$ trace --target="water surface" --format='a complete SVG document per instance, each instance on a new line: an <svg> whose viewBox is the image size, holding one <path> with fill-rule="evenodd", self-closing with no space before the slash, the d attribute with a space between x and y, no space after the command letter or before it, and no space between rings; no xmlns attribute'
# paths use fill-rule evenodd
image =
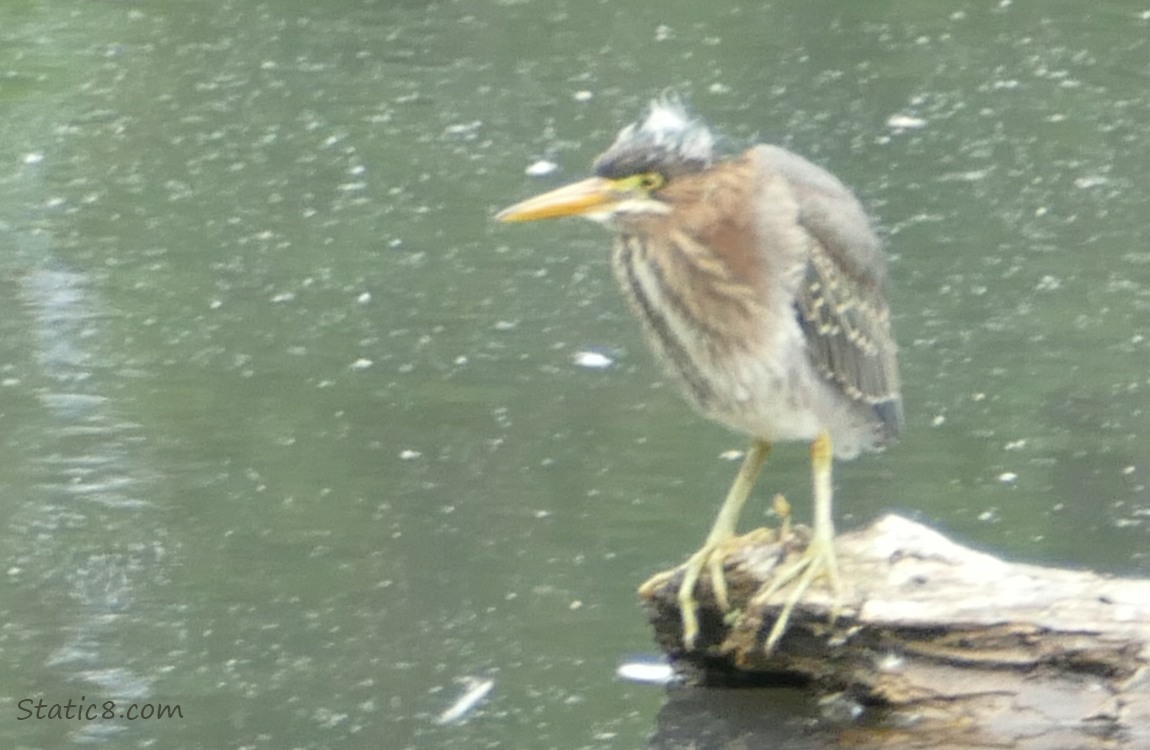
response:
<svg viewBox="0 0 1150 750"><path fill-rule="evenodd" d="M783 144L828 167L854 187L876 218L890 254L908 417L906 438L887 453L839 467L837 523L848 529L895 510L1009 558L1147 576L1150 457L1150 255L1145 242L1150 15L1126 4L1028 3L742 4L440 3L344 1L328 3L80 4L65 10L15 3L0 32L0 477L0 662L1 744L13 747L408 747L673 748L720 736L712 696L678 696L612 679L618 660L652 648L633 587L697 546L736 466L723 456L745 440L693 415L658 371L609 276L606 235L587 223L563 222L508 228L490 221L496 208L585 173L592 159L653 95L675 90L715 126L732 152L759 140ZM727 703L732 727L791 748L817 707L775 691ZM16 721L18 700L179 704L184 717L163 721ZM801 516L808 512L806 449L789 445L773 455L758 496L785 491ZM494 679L493 691L461 723L436 724L471 678ZM531 178L524 170L543 157L559 165L554 175ZM747 511L748 524L770 521L763 501ZM611 360L606 368L580 365L587 351Z"/></svg>

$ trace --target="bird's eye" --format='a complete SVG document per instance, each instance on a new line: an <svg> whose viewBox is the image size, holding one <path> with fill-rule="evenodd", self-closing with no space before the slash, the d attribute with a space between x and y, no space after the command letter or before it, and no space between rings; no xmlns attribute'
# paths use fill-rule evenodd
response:
<svg viewBox="0 0 1150 750"><path fill-rule="evenodd" d="M659 172L649 172L638 176L638 186L643 190L647 192L651 192L658 189L664 185L665 181L664 177Z"/></svg>

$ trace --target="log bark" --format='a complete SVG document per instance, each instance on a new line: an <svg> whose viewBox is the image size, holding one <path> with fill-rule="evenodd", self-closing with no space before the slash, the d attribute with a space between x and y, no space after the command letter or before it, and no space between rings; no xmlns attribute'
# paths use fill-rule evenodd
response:
<svg viewBox="0 0 1150 750"><path fill-rule="evenodd" d="M931 529L897 516L886 516L865 529L837 537L836 546L845 593L832 622L833 594L816 584L794 610L788 630L771 655L764 653L763 642L789 591L784 589L763 602L754 596L803 544L801 532L785 537L761 530L740 538L727 555L725 569L732 609L728 614L719 610L706 575L697 587L701 631L695 650L684 651L676 592L680 576L671 578L645 599L658 644L674 662L707 684L756 683L784 678L808 683L839 719L835 727L840 744L856 748L1018 748L1026 750L1069 750L1081 748L1150 748L1150 581L1113 578L1088 572L1010 563L955 543Z"/></svg>

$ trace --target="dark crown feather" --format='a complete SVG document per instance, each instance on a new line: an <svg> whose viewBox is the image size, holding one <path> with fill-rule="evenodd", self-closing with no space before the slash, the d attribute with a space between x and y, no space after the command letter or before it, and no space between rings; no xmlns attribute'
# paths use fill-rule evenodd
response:
<svg viewBox="0 0 1150 750"><path fill-rule="evenodd" d="M652 101L645 118L624 128L618 135L614 143L595 161L594 172L601 177L613 179L654 171L669 177L683 173L700 171L710 166L714 158L714 137L705 124L689 115L680 101L674 98L663 98Z"/></svg>

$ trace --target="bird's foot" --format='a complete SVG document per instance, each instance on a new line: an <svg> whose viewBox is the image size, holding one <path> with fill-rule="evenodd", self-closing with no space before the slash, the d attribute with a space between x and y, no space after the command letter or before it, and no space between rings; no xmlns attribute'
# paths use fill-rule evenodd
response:
<svg viewBox="0 0 1150 750"><path fill-rule="evenodd" d="M761 543L778 541L778 531L766 528L760 528L741 536L731 536L715 540L710 539L680 566L654 575L639 587L639 595L645 599L652 599L658 590L670 584L681 575L677 591L678 606L682 623L682 644L687 651L693 650L700 632L699 617L699 603L696 597L696 591L700 578L707 574L717 608L725 614L731 611L729 590L724 569L728 557L738 549Z"/></svg>
<svg viewBox="0 0 1150 750"><path fill-rule="evenodd" d="M683 631L682 641L686 650L692 650L699 633L698 604L695 595L695 588L704 571L708 572L715 599L721 610L725 612L730 608L725 576L723 570L727 540L709 540L679 567L656 574L639 587L640 596L647 598L681 574L682 579L678 587L677 596Z"/></svg>
<svg viewBox="0 0 1150 750"><path fill-rule="evenodd" d="M764 608L772 597L793 582L793 586L765 641L764 652L770 654L785 632L793 611L814 582L820 578L826 578L833 593L833 599L830 621L834 622L842 605L844 590L838 571L833 538L816 533L798 560L781 571L754 596L749 606L750 611L759 611Z"/></svg>

